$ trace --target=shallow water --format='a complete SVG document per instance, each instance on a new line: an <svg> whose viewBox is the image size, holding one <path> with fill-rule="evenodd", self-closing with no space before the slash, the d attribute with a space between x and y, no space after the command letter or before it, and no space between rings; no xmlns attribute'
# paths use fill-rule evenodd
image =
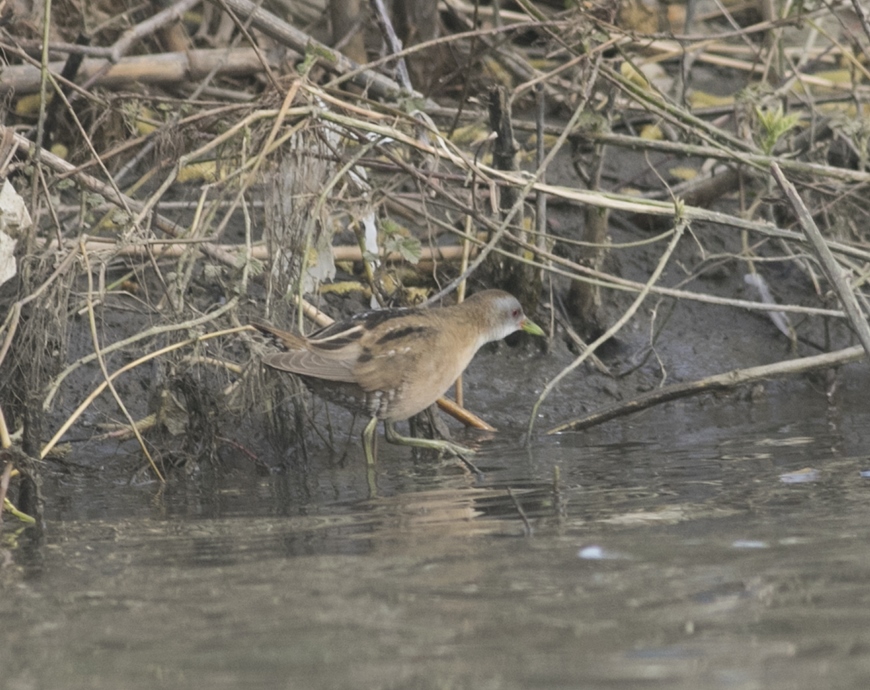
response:
<svg viewBox="0 0 870 690"><path fill-rule="evenodd" d="M309 458L306 467L265 476L236 470L219 477L176 478L167 486L94 485L93 477L49 476L48 526L41 542L23 531L0 578L0 688L12 690L47 688L690 688L765 689L870 687L870 512L867 446L870 417L854 400L849 416L810 390L754 402L678 403L582 434L539 438L528 451L506 434L486 443L477 459L483 478L430 458L411 459L408 449L382 446L377 471L377 497L371 498L361 459Z"/></svg>

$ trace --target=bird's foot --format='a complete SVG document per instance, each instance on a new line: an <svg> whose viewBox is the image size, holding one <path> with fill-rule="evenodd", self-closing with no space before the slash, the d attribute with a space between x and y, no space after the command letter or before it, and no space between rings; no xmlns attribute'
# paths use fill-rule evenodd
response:
<svg viewBox="0 0 870 690"><path fill-rule="evenodd" d="M475 454L474 450L452 442L444 440L407 437L398 434L390 423L385 423L385 438L390 443L438 451L442 455L451 455L457 457L469 470L478 475L483 475L480 471L467 457Z"/></svg>

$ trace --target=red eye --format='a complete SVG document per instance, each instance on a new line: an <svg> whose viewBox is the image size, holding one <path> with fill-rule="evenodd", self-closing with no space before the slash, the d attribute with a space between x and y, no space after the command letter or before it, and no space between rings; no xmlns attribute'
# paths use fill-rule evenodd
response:
<svg viewBox="0 0 870 690"><path fill-rule="evenodd" d="M515 320L519 318L521 314L521 310L518 308L516 308L512 310L512 316Z"/></svg>

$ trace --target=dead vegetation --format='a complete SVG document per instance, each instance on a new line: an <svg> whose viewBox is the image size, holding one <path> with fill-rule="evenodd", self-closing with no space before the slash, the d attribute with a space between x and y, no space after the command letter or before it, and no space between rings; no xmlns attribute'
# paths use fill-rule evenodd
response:
<svg viewBox="0 0 870 690"><path fill-rule="evenodd" d="M550 382L535 405L633 318L646 299L689 301L768 313L796 354L828 352L824 367L856 358L852 334L869 350L864 285L868 271L868 21L857 1L724 7L581 2L568 9L530 0L482 5L456 0L435 2L292 4L289 15L245 0L179 1L163 10L109 0L103 3L55 2L50 15L6 4L0 33L0 95L6 107L0 131L0 173L33 220L8 223L3 232L16 242L0 259L18 270L1 287L0 380L4 448L19 446L31 458L46 458L74 430L115 417L119 428L97 430L108 440L132 433L140 445L146 471L163 480L174 466L213 457L224 443L256 457L225 430L263 422L283 445L304 426L306 410L280 411L289 383L264 382L251 356L258 346L244 326L251 314L302 327L326 298L330 311L433 299L466 284L500 286L518 295L528 312L570 334L579 357ZM751 277L752 295L740 297L705 289L704 276L722 270ZM807 290L793 299L790 285L770 284L770 265L788 266ZM679 246L692 245L683 281L661 281ZM574 226L548 224L548 208L573 208ZM629 243L611 240L612 222L646 233ZM640 279L620 273L620 256L647 262ZM724 251L707 239L717 233L731 237ZM23 480L39 487L31 467Z"/></svg>

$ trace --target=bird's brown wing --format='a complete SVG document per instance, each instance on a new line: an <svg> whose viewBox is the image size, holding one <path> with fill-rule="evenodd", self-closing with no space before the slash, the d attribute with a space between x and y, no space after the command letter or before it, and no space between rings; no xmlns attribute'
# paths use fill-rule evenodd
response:
<svg viewBox="0 0 870 690"><path fill-rule="evenodd" d="M272 353L263 356L262 360L264 364L273 368L297 374L325 380L347 382L351 383L355 381L352 363L331 355L326 355L308 350L299 350L290 352Z"/></svg>
<svg viewBox="0 0 870 690"><path fill-rule="evenodd" d="M261 331L273 337L284 352L270 353L263 356L263 363L273 368L293 373L332 381L355 382L353 368L359 352L358 343L351 342L339 349L319 347L317 341L308 340L298 335L279 329L260 321L252 321L251 324Z"/></svg>
<svg viewBox="0 0 870 690"><path fill-rule="evenodd" d="M263 362L274 368L320 379L356 383L368 392L379 391L395 392L402 389L409 377L414 379L421 359L433 355L429 351L437 342L438 327L431 323L432 316L423 317L418 310L383 310L369 313L326 327L306 338L276 328L255 320L252 325L275 338L285 352L266 355Z"/></svg>
<svg viewBox="0 0 870 690"><path fill-rule="evenodd" d="M354 368L355 381L366 391L396 391L401 390L409 377L414 378L421 357L427 357L431 355L426 346L421 346L432 337L432 327L418 319L415 314L407 317L393 319L366 333L360 341L360 352Z"/></svg>

